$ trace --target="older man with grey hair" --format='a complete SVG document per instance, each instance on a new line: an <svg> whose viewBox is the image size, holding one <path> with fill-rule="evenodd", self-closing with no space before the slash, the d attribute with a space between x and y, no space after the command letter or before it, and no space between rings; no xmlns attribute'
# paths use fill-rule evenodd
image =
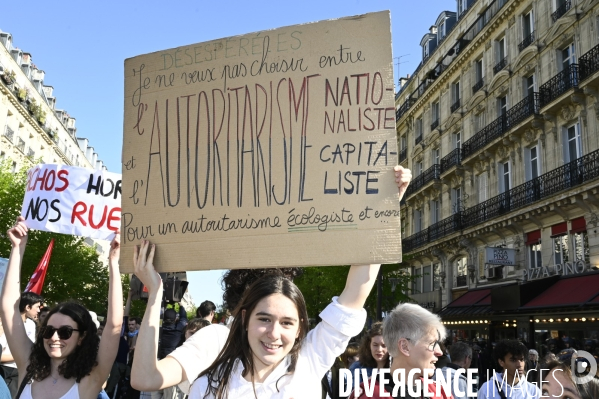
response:
<svg viewBox="0 0 599 399"><path fill-rule="evenodd" d="M415 304L404 303L398 305L387 317L383 323L383 337L392 360L390 368L391 376L387 376L392 383L384 386L384 392L392 394L391 397L416 398L426 397L434 399L446 399L451 398L451 394L442 390L441 395L437 395L435 385L432 381L436 362L442 354L439 344L446 336L445 327L438 316ZM374 386L372 394L368 396L364 391L364 382L360 390L353 393L351 398L377 398L390 396L381 396L381 391L378 384L378 377L376 381L371 381ZM404 392L402 396L402 387L394 386L392 377L396 370L402 372L404 377ZM430 381L426 385L424 381Z"/></svg>
<svg viewBox="0 0 599 399"><path fill-rule="evenodd" d="M538 381L538 374L539 356L538 352L534 349L530 349L528 353L528 359L526 363L527 372L526 374L526 378L528 382L535 383Z"/></svg>
<svg viewBox="0 0 599 399"><path fill-rule="evenodd" d="M440 370L445 380L451 383L451 389L454 399L465 399L469 397L467 394L468 390L468 384L466 371L470 367L472 360L472 348L464 342L457 342L451 345L450 354L451 362ZM457 370L464 370L461 373Z"/></svg>

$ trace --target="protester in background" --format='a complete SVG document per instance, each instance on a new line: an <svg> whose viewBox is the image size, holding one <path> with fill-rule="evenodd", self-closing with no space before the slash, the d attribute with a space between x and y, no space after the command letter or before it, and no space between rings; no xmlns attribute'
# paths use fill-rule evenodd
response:
<svg viewBox="0 0 599 399"><path fill-rule="evenodd" d="M112 242L109 257L109 284L108 307L104 336L101 341L96 334L96 328L88 311L82 306L73 302L66 302L53 308L40 328L34 344L28 339L17 305L19 299L21 266L28 236L28 230L24 218L20 215L15 226L7 232L12 247L2 293L1 304L2 320L9 345L12 349L19 372L19 384L23 399L46 397L59 398L64 396L85 399L96 399L108 375L115 356L122 319L122 301L121 282L118 265L120 250L120 236L118 232Z"/></svg>
<svg viewBox="0 0 599 399"><path fill-rule="evenodd" d="M383 395L393 392L394 386L392 376L395 370L403 369L405 374L406 394L417 391L417 397L429 397L435 399L451 399L451 394L442 390L440 396L436 395L436 386L432 381L428 386L424 386L423 377L425 373L429 379L433 376L436 361L442 354L439 344L446 336L446 330L439 317L418 305L409 303L402 303L395 308L385 319L383 323L383 335L389 354L392 358L390 370L391 374L386 377L390 381L388 385L384 386ZM364 388L365 382L351 394L350 398L382 398L379 386L379 379L372 378L370 382L374 387L373 396L367 396ZM412 380L406 380L412 371ZM419 384L421 389L416 389Z"/></svg>
<svg viewBox="0 0 599 399"><path fill-rule="evenodd" d="M539 356L538 352L534 349L530 349L528 355L528 360L526 365L527 371L526 377L529 382L534 383L538 381L538 366Z"/></svg>
<svg viewBox="0 0 599 399"><path fill-rule="evenodd" d="M50 309L47 305L43 305L45 306L41 308L38 317L38 323L41 325L44 321L48 314L50 310Z"/></svg>
<svg viewBox="0 0 599 399"><path fill-rule="evenodd" d="M354 387L360 386L365 373L368 378L370 378L374 369L389 368L389 355L383 338L382 325L381 321L373 324L370 330L364 335L360 344L358 353L359 361L352 364L349 369L353 377L356 369L360 369L358 381L354 381Z"/></svg>
<svg viewBox="0 0 599 399"><path fill-rule="evenodd" d="M43 300L41 296L32 292L25 292L20 295L19 306L19 310L22 322L24 326L27 337L33 342L35 342L36 334L36 322L33 320L38 320L38 316L40 311L40 307ZM5 381L13 397L15 396L18 389L18 377L17 366L10 348L9 348L6 335L3 334L0 338L0 344L2 348L1 366Z"/></svg>
<svg viewBox="0 0 599 399"><path fill-rule="evenodd" d="M212 302L208 300L207 300L203 302L202 302L196 311L196 317L204 319L212 323L215 313L216 309L216 305Z"/></svg>
<svg viewBox="0 0 599 399"><path fill-rule="evenodd" d="M520 342L516 340L503 340L498 343L494 350L494 357L502 372L496 373L486 382L482 386L478 392L478 399L483 399L492 398L497 399L507 397L518 399L522 398L531 399L539 399L540 395L540 391L536 384L533 384L526 381L525 368L526 357L528 356L528 349Z"/></svg>
<svg viewBox="0 0 599 399"><path fill-rule="evenodd" d="M180 345L185 341L190 338L193 334L202 328L206 327L211 325L212 323L207 320L200 318L195 318L188 322L183 331L182 341L180 341Z"/></svg>
<svg viewBox="0 0 599 399"><path fill-rule="evenodd" d="M472 361L472 348L463 342L457 342L451 345L450 352L451 362L437 371L437 373L441 372L444 379L447 381L451 382L451 388L453 399L464 399L468 398L468 387L467 370L470 366ZM471 388L475 393L477 389L476 384ZM462 369L465 371L459 375L456 371ZM436 381L440 380L438 374L436 374Z"/></svg>
<svg viewBox="0 0 599 399"><path fill-rule="evenodd" d="M341 359L344 365L344 367L349 369L352 364L358 361L359 361L359 345L350 343L346 349L346 351L341 355Z"/></svg>

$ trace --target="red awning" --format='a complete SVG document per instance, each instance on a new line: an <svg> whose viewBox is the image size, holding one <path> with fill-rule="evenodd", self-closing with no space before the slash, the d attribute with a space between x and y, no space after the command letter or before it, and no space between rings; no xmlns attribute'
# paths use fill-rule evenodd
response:
<svg viewBox="0 0 599 399"><path fill-rule="evenodd" d="M599 273L569 278L563 278L531 301L525 304L522 308L553 307L579 305L584 304L595 297L599 292Z"/></svg>
<svg viewBox="0 0 599 399"><path fill-rule="evenodd" d="M586 222L584 217L580 217L580 218L573 219L571 222L571 228L570 233L573 234L581 232L586 231Z"/></svg>
<svg viewBox="0 0 599 399"><path fill-rule="evenodd" d="M530 245L537 244L541 239L541 230L537 230L526 233L526 241L525 245Z"/></svg>
<svg viewBox="0 0 599 399"><path fill-rule="evenodd" d="M491 289L483 289L481 290L469 291L460 297L449 304L448 307L467 306L476 304L487 296L490 297Z"/></svg>
<svg viewBox="0 0 599 399"><path fill-rule="evenodd" d="M552 237L567 234L567 222L564 222L559 224L551 226L551 235Z"/></svg>

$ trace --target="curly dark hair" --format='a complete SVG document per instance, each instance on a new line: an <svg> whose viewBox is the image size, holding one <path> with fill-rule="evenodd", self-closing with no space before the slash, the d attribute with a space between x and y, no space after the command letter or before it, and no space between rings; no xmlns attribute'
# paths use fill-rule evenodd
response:
<svg viewBox="0 0 599 399"><path fill-rule="evenodd" d="M301 292L295 284L280 274L266 273L263 277L255 281L245 293L234 312L234 319L226 343L215 361L206 369L200 373L199 377L207 376L208 384L207 391L203 397L211 395L219 399L227 398L232 373L237 364L238 358L254 388L254 394L256 395L254 383L254 360L248 337L247 327L251 316L258 303L263 299L274 294L281 294L288 298L295 304L299 316L298 335L288 355L290 360L286 375L294 373L303 340L306 336L309 328L308 316L304 298Z"/></svg>
<svg viewBox="0 0 599 399"><path fill-rule="evenodd" d="M247 288L264 275L275 274L281 275L292 281L303 274L303 269L298 267L292 267L290 268L273 268L251 269L240 269L230 270L225 273L222 278L221 283L223 290L223 300L224 308L233 311L237 306Z"/></svg>
<svg viewBox="0 0 599 399"><path fill-rule="evenodd" d="M528 353L528 349L524 344L517 340L503 340L498 342L496 346L493 351L494 358L497 363L501 358L502 362L508 354L516 357L520 357L527 360Z"/></svg>
<svg viewBox="0 0 599 399"><path fill-rule="evenodd" d="M27 373L36 381L40 381L51 375L51 364L50 357L45 348L42 333L48 322L54 314L59 313L70 317L77 325L79 332L79 337L83 337L82 341L75 349L62 363L58 369L59 374L63 376L67 379L74 377L79 384L82 378L90 374L92 369L97 365L97 357L100 339L97 335L97 329L87 309L78 303L71 301L59 304L52 309L44 320L37 333L36 340L32 348L27 369Z"/></svg>
<svg viewBox="0 0 599 399"><path fill-rule="evenodd" d="M371 346L372 339L377 336L383 336L382 322L377 322L372 325L371 329L363 336L360 344L358 353L359 357L359 362L363 367L376 368L378 367L377 362L372 355ZM388 368L390 366L389 355L387 354L385 362L385 368Z"/></svg>

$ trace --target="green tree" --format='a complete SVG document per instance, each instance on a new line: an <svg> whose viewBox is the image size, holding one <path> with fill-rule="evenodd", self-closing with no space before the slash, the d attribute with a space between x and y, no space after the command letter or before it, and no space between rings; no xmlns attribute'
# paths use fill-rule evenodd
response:
<svg viewBox="0 0 599 399"><path fill-rule="evenodd" d="M74 299L79 301L90 310L94 311L100 315L106 315L108 290L108 270L99 260L95 249L84 243L84 238L70 235L31 230L29 234L27 249L24 257L21 275L21 290L24 290L26 285L53 237L55 242L42 293L47 303L51 305L65 300ZM3 162L0 166L0 230L0 257L9 258L11 247L6 232L14 223L20 213L25 192L26 178L26 172L25 168L13 174L9 162Z"/></svg>

